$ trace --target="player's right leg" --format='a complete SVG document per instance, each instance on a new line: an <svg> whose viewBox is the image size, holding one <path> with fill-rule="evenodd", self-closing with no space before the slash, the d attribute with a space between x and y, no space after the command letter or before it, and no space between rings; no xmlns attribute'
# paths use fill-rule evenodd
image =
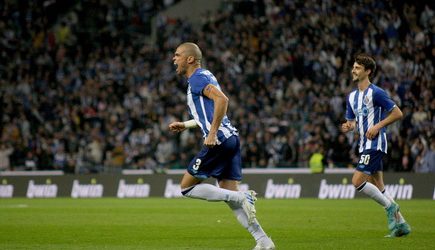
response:
<svg viewBox="0 0 435 250"><path fill-rule="evenodd" d="M247 227L250 225L254 224L256 218L255 201L257 200L255 191L249 190L250 191L240 192L244 194L245 198L241 204L232 202L228 202L228 204L233 211L239 212L240 208L242 210L240 214L241 217L239 219L239 214L236 215L243 226ZM238 186L238 181L232 180L219 180L219 186L224 189L235 191L239 191Z"/></svg>
<svg viewBox="0 0 435 250"><path fill-rule="evenodd" d="M271 238L267 236L257 219L254 217L251 222L249 218L250 211L246 212L246 210L242 205L242 207L238 204L231 202L226 202L231 209L235 215L237 219L242 226L247 229L256 241L256 245L253 250L272 250L276 248ZM230 180L220 180L218 185L222 188L231 190L238 191L238 181Z"/></svg>
<svg viewBox="0 0 435 250"><path fill-rule="evenodd" d="M398 211L396 215L396 227L392 230L391 231L389 236L392 237L398 237L405 236L411 233L411 228L409 224L406 221L400 211ZM385 197L390 200L390 202L398 204L394 201L394 200L388 193L385 189L383 178L383 173L382 171L378 171L370 176L369 181L378 187L378 188Z"/></svg>
<svg viewBox="0 0 435 250"><path fill-rule="evenodd" d="M248 191L244 192L246 199L242 205L231 202L227 202L228 205L232 210L240 224L247 229L256 241L255 250L271 250L276 248L272 240L266 234L256 218L255 201L256 199L254 191ZM239 190L238 184L242 177L241 155L239 138L237 136L233 136L228 139L227 147L228 145L228 151L225 158L216 168L214 175L219 181L219 186L223 188L235 191Z"/></svg>

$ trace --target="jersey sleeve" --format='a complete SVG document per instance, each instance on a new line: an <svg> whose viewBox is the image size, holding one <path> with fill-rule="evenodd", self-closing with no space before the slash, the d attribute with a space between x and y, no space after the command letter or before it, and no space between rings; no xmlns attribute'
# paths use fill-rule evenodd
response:
<svg viewBox="0 0 435 250"><path fill-rule="evenodd" d="M347 96L346 101L346 114L345 116L346 120L355 120L355 115L352 108L350 103L349 100L349 96Z"/></svg>
<svg viewBox="0 0 435 250"><path fill-rule="evenodd" d="M199 74L189 79L189 81L191 88L191 92L198 95L202 95L202 92L203 90L209 83L210 82L207 76L202 74Z"/></svg>
<svg viewBox="0 0 435 250"><path fill-rule="evenodd" d="M375 92L374 97L374 104L379 106L381 107L388 112L390 112L396 105L394 102L383 89L379 89L379 90Z"/></svg>

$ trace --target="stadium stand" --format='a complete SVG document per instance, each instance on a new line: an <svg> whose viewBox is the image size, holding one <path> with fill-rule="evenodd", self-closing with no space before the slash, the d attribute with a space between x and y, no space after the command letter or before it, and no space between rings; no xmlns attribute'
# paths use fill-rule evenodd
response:
<svg viewBox="0 0 435 250"><path fill-rule="evenodd" d="M435 153L434 42L435 17L429 1L318 1L310 0L298 1L226 1L218 12L205 14L199 27L179 18L158 15L159 11L178 1L81 1L69 4L63 11L53 12L52 1L35 1L25 5L8 0L0 4L0 170L56 169L71 173L117 172L123 169L143 169L184 168L199 146L200 131L189 131L176 136L167 133L167 125L174 119L187 120L184 79L175 76L171 60L175 47L182 41L198 42L207 59L204 66L213 70L229 97L231 106L229 116L239 130L242 139L244 168L307 167L313 153L322 153L326 167L350 167L356 160L356 135L339 135L338 127L344 118L345 98L352 88L350 70L354 53L364 51L375 56L379 69L373 81L385 88L404 113L404 120L389 128L390 144L387 171L435 172ZM159 30L154 40L149 36L153 27Z"/></svg>

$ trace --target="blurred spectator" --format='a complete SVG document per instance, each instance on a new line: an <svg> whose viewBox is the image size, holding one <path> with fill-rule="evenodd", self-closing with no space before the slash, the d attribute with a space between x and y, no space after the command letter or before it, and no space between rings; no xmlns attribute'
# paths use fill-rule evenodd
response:
<svg viewBox="0 0 435 250"><path fill-rule="evenodd" d="M0 171L9 170L10 170L11 167L10 162L10 156L13 152L14 151L13 147L12 147L0 142Z"/></svg>
<svg viewBox="0 0 435 250"><path fill-rule="evenodd" d="M430 144L426 146L422 153L421 154L417 156L414 167L415 171L419 173L435 173L435 140L433 137Z"/></svg>
<svg viewBox="0 0 435 250"><path fill-rule="evenodd" d="M106 170L108 170L108 172L118 172L124 167L126 159L126 154L124 146L122 142L121 141L117 141L117 142L112 149L108 151Z"/></svg>
<svg viewBox="0 0 435 250"><path fill-rule="evenodd" d="M311 173L323 173L324 171L326 161L324 156L323 153L323 146L316 143L315 145L314 143L313 154L310 156L309 161L309 167L311 171Z"/></svg>
<svg viewBox="0 0 435 250"><path fill-rule="evenodd" d="M33 154L32 152L27 152L27 154L25 160L24 167L25 165L25 170L36 170L37 168L38 162L37 164L37 159Z"/></svg>
<svg viewBox="0 0 435 250"><path fill-rule="evenodd" d="M334 167L338 167L343 168L347 167L351 163L351 159L350 155L351 151L351 147L346 140L346 138L344 134L340 134L334 142L333 141L330 150L329 163Z"/></svg>
<svg viewBox="0 0 435 250"><path fill-rule="evenodd" d="M91 164L97 167L101 167L101 166L103 162L103 151L104 145L102 145L99 138L97 137L95 137L87 146L88 154L87 156L90 163Z"/></svg>
<svg viewBox="0 0 435 250"><path fill-rule="evenodd" d="M64 170L64 169L67 165L67 155L65 151L64 150L63 146L61 146L55 151L54 155L54 159L53 163L54 169L60 170Z"/></svg>
<svg viewBox="0 0 435 250"><path fill-rule="evenodd" d="M175 160L175 147L172 141L168 139L166 135L163 135L159 138L159 142L156 149L155 156L157 160L158 166L159 170L166 168L171 163Z"/></svg>

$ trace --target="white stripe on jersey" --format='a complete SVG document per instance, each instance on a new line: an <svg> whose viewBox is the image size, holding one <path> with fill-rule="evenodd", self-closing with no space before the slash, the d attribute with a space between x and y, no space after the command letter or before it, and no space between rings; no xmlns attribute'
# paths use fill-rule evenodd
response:
<svg viewBox="0 0 435 250"><path fill-rule="evenodd" d="M383 133L384 140L385 144L385 151L386 153L388 149L387 136L386 138L386 133ZM381 137L380 135L379 137Z"/></svg>
<svg viewBox="0 0 435 250"><path fill-rule="evenodd" d="M351 107L354 114L358 114L357 113L354 108L354 104L353 106L355 99L356 91L352 92L349 96L349 100L350 106Z"/></svg>
<svg viewBox="0 0 435 250"><path fill-rule="evenodd" d="M358 94L357 113L358 128L360 135L360 145L359 150L360 152L363 151L364 147L364 138L365 140L364 131L364 125L363 121L365 120L361 117L360 118L359 112L361 112L363 99L365 93L360 91Z"/></svg>
<svg viewBox="0 0 435 250"><path fill-rule="evenodd" d="M365 100L369 100L369 102L365 104L367 109L370 111L371 110L373 110L373 98L372 93L373 95L373 90L369 88L367 91L367 93L364 97ZM367 124L368 128L371 128L374 124L374 112L369 112L368 115L367 120ZM371 149L372 145L372 140L371 140L367 138L365 149Z"/></svg>
<svg viewBox="0 0 435 250"><path fill-rule="evenodd" d="M191 91L189 85L187 97L188 106L190 107L194 107L194 104ZM192 108L194 109L190 108L191 114L195 120L195 121L199 121L199 116L196 110L196 109ZM198 126L203 130L203 124L199 122L197 122Z"/></svg>
<svg viewBox="0 0 435 250"><path fill-rule="evenodd" d="M204 100L203 96L198 97L200 98L201 110L202 110L206 125L206 130L209 131L210 131L211 127L211 125L207 117L207 114L205 108Z"/></svg>
<svg viewBox="0 0 435 250"><path fill-rule="evenodd" d="M378 136L377 145L377 150L382 150L382 136ZM379 122L381 120L381 116L382 116L381 112L379 112L378 119ZM386 150L385 151L386 153Z"/></svg>
<svg viewBox="0 0 435 250"><path fill-rule="evenodd" d="M226 138L228 138L232 135L233 135L232 131L226 127L222 126L220 126L220 130L222 131Z"/></svg>

